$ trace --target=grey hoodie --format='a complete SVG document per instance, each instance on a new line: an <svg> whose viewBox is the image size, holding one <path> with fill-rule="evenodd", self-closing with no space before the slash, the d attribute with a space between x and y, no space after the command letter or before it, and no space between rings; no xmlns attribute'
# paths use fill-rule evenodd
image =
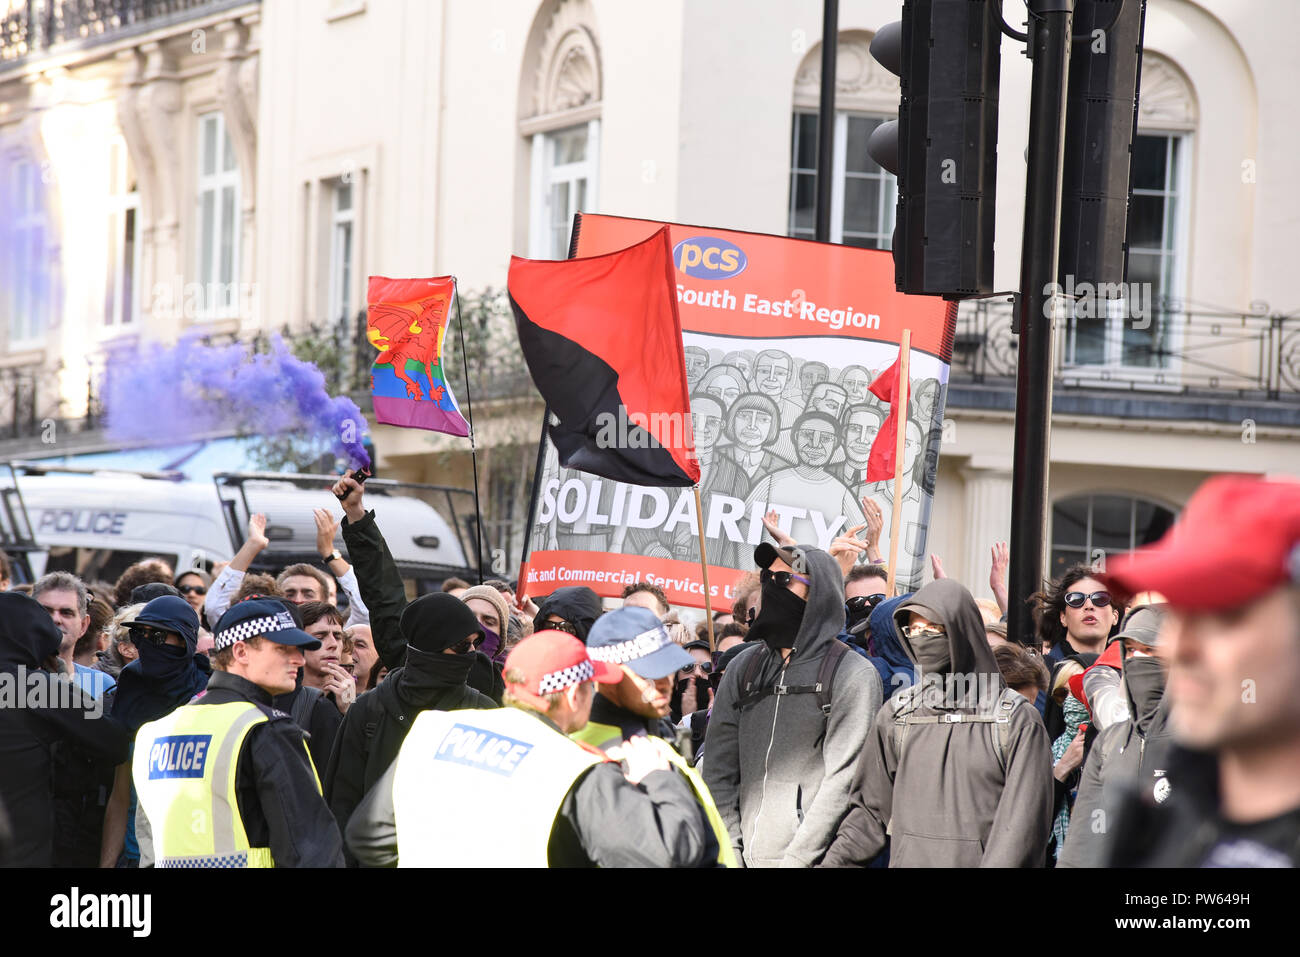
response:
<svg viewBox="0 0 1300 957"><path fill-rule="evenodd" d="M936 688L931 675L918 674L918 684L895 693L877 715L874 732L858 769L854 804L824 862L826 866L865 865L883 849L890 834L890 866L970 867L975 866L1028 867L1044 865L1053 804L1052 763L1048 734L1032 703L1009 696L1005 700L1014 704L1005 741L1005 772L994 742L995 724L961 721L958 715L995 715L1005 686L987 642L981 615L969 593L958 582L944 578L925 586L897 608L894 618L904 648L915 663L918 648L901 633L913 611L947 628L949 661ZM931 719L908 727L902 761L896 749L896 715Z"/></svg>
<svg viewBox="0 0 1300 957"><path fill-rule="evenodd" d="M816 693L768 694L740 710L738 700L751 662L757 655L761 665L755 687L815 685L822 662L845 622L842 576L837 563L824 551L801 545L811 581L805 612L787 665L762 642L755 641L730 663L719 686L707 731L703 775L729 831L737 858L749 867L812 866L821 859L849 808L854 771L883 697L879 676L869 662L850 651L842 657L833 681L829 718L822 713Z"/></svg>

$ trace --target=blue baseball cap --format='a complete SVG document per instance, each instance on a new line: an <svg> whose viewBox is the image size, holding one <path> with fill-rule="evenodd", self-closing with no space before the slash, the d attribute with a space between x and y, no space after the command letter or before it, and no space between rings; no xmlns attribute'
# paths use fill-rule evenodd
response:
<svg viewBox="0 0 1300 957"><path fill-rule="evenodd" d="M177 634L184 640L191 653L197 644L199 623L197 615L191 605L184 599L174 595L162 595L151 600L139 611L133 621L123 624L132 625L136 624L147 625Z"/></svg>
<svg viewBox="0 0 1300 957"><path fill-rule="evenodd" d="M227 610L218 623L214 635L214 651L218 651L251 637L261 637L279 644L301 647L305 650L318 650L322 642L298 627L294 616L284 604L273 599L250 599L238 603Z"/></svg>
<svg viewBox="0 0 1300 957"><path fill-rule="evenodd" d="M683 667L694 666L695 658L674 642L657 616L648 609L636 606L628 606L602 615L592 626L587 638L587 649L591 659L614 665L625 665L642 678L654 680L669 676Z"/></svg>

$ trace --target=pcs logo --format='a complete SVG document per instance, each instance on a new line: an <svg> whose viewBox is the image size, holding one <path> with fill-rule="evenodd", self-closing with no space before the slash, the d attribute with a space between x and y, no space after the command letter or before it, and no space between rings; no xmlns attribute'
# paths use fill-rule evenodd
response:
<svg viewBox="0 0 1300 957"><path fill-rule="evenodd" d="M731 278L743 272L747 265L747 257L741 249L728 241L713 237L699 236L683 240L674 246L674 263L679 270L688 276L699 279L718 280Z"/></svg>

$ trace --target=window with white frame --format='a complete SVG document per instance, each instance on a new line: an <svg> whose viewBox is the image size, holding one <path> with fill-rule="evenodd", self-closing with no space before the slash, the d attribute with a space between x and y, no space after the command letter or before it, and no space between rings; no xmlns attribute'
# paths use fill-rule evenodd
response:
<svg viewBox="0 0 1300 957"><path fill-rule="evenodd" d="M47 326L49 311L51 307L47 242L48 228L45 197L41 169L30 160L20 160L10 168L9 185L9 202L12 215L9 229L12 243L9 280L11 325L9 338L11 345L39 341Z"/></svg>
<svg viewBox="0 0 1300 957"><path fill-rule="evenodd" d="M335 322L346 317L351 308L353 285L353 253L355 218L354 183L349 179L335 181L331 191L330 214L330 248L328 299L328 319Z"/></svg>
<svg viewBox="0 0 1300 957"><path fill-rule="evenodd" d="M833 142L830 220L830 241L864 248L891 249L897 197L897 177L877 165L867 153L867 142L872 132L889 117L839 112L835 116L835 132ZM795 237L814 239L816 220L817 164L819 116L814 112L796 111L793 116L788 233Z"/></svg>
<svg viewBox="0 0 1300 957"><path fill-rule="evenodd" d="M221 113L215 112L199 116L199 157L197 198L199 227L197 246L197 274L203 290L203 313L210 317L232 315L239 301L237 283L239 272L239 172L233 145Z"/></svg>
<svg viewBox="0 0 1300 957"><path fill-rule="evenodd" d="M137 321L141 262L139 243L139 196L134 168L124 140L119 136L109 144L109 192L107 204L107 233L104 314L105 327L124 328Z"/></svg>
<svg viewBox="0 0 1300 957"><path fill-rule="evenodd" d="M1066 364L1161 369L1169 367L1171 318L1167 303L1176 299L1183 284L1184 241L1187 191L1184 183L1187 150L1185 134L1147 132L1136 135L1132 153L1132 196L1128 225L1128 288L1135 303L1116 301L1106 318L1070 318L1067 323Z"/></svg>
<svg viewBox="0 0 1300 957"><path fill-rule="evenodd" d="M591 120L574 126L535 134L532 140L532 166L530 232L530 254L533 258L562 259L567 257L574 213L594 210L597 202L597 174L599 151L599 120Z"/></svg>

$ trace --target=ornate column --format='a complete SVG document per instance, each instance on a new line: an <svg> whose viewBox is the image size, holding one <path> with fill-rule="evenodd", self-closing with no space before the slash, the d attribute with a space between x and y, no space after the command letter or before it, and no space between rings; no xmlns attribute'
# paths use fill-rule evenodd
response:
<svg viewBox="0 0 1300 957"><path fill-rule="evenodd" d="M966 526L966 540L963 565L960 572L949 572L964 583L975 597L993 597L988 583L991 566L990 550L995 541L1008 541L1011 521L1012 475L1010 468L992 468L967 465L960 469L965 485L964 515Z"/></svg>

